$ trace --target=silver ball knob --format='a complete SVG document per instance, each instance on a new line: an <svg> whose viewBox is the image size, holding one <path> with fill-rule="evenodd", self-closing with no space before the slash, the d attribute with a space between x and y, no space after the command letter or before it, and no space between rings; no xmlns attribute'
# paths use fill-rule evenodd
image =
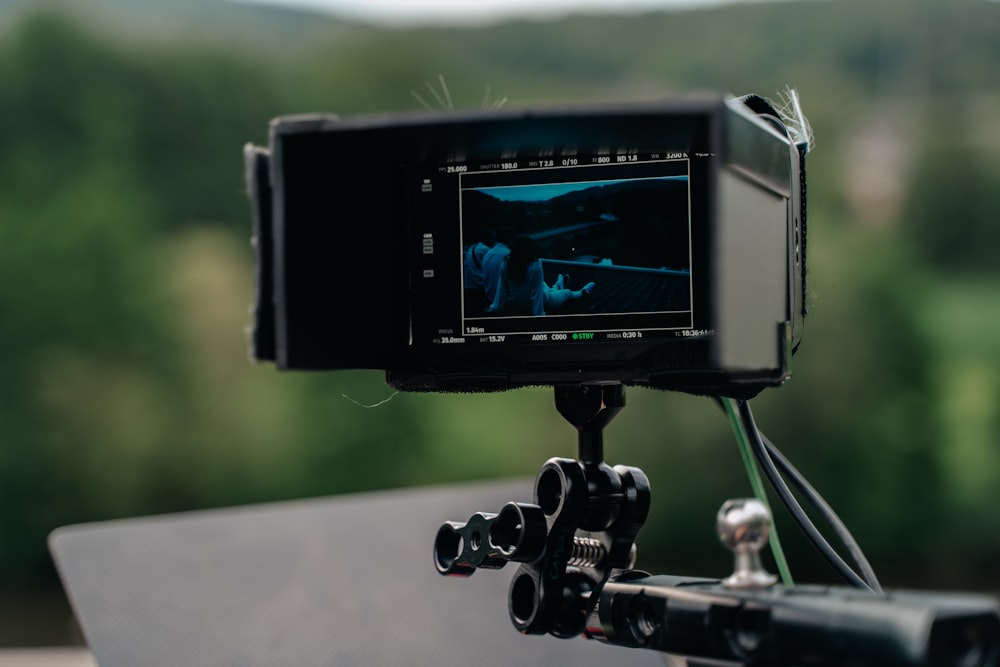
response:
<svg viewBox="0 0 1000 667"><path fill-rule="evenodd" d="M720 541L735 554L734 574L722 581L725 586L733 588L757 588L770 586L777 582L777 578L765 570L761 562L760 551L768 542L772 517L767 507L754 497L747 499L732 499L725 502L717 514L717 531Z"/></svg>

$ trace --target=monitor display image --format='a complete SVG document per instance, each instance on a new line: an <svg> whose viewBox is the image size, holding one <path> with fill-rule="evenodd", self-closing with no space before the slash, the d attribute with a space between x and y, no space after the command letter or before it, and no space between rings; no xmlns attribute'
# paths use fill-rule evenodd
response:
<svg viewBox="0 0 1000 667"><path fill-rule="evenodd" d="M585 326L580 318L601 319L608 329L619 328L615 315L640 316L658 329L692 327L690 197L688 160L681 159L517 170L507 169L462 173L459 178L463 293L462 301L463 331L486 330L513 333ZM531 321L540 316L557 319L545 324Z"/></svg>

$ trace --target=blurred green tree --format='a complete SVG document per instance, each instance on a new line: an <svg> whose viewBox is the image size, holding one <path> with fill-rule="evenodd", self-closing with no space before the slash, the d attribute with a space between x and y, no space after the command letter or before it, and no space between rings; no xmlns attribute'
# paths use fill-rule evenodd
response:
<svg viewBox="0 0 1000 667"><path fill-rule="evenodd" d="M575 455L574 431L553 411L551 391L541 389L477 396L401 395L372 408L391 395L379 373L285 374L247 363L243 336L253 274L240 148L246 140L265 144L268 119L277 114L316 110L343 113L419 108L410 93L443 72L457 106L472 107L507 96L521 102L648 97L673 88L720 88L739 93L798 85L819 138L819 150L809 156L813 309L791 383L756 400L761 425L842 512L891 582L1000 588L992 565L999 553L994 502L999 377L995 337L997 166L994 125L998 3L936 3L883 2L859 12L853 3L783 3L621 17L578 16L559 22L517 22L489 28L384 30L288 13L238 21L237 38L209 19L195 31L188 13L170 35L130 29L141 21L117 4L112 27L89 24L66 7L26 13L0 31L0 392L0 592L55 584L44 542L47 531L64 523L409 484L533 473L547 457ZM711 518L724 497L747 491L725 420L706 399L630 389L628 410L607 429L607 460L644 467L654 480L654 511L642 541L657 570L708 574L730 565L711 532ZM876 230L848 223L841 174L858 157L841 147L850 121L895 96L926 124L905 216ZM942 98L943 106L923 107L925 91ZM804 565L805 575L828 576L821 566Z"/></svg>
<svg viewBox="0 0 1000 667"><path fill-rule="evenodd" d="M914 173L910 194L902 220L906 230L929 263L944 272L961 274L976 273L997 274L1000 270L996 250L1000 245L1000 225L997 221L997 212L1000 208L1000 155L992 155L978 142L986 140L988 135L976 133L977 128L968 123L960 100L935 103Z"/></svg>

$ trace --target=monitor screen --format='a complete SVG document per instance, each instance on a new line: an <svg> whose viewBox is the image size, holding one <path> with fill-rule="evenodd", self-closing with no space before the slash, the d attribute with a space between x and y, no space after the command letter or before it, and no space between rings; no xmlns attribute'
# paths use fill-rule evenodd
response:
<svg viewBox="0 0 1000 667"><path fill-rule="evenodd" d="M579 155L437 165L421 170L420 191L413 195L415 231L421 242L411 281L414 286L414 332L420 341L438 344L593 342L688 335L696 328L694 282L700 258L693 250L692 209L692 159L683 153L623 153L611 155Z"/></svg>

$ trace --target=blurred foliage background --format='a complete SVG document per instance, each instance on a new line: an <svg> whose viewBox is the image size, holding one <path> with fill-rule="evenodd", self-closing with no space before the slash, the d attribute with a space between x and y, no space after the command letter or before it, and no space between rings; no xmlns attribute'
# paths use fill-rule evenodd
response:
<svg viewBox="0 0 1000 667"><path fill-rule="evenodd" d="M809 163L811 313L792 381L754 401L759 424L842 513L888 586L1000 591L1000 106L1000 3L981 0L850 0L767 3L627 16L586 16L465 28L380 28L302 12L225 2L105 0L62 4L0 0L0 569L0 646L73 642L69 613L45 547L51 529L70 523L415 484L534 473L547 457L575 455L575 433L555 412L550 391L540 389L481 396L399 395L377 408L363 408L390 396L379 373L283 374L248 362L244 334L252 292L249 209L244 194L241 148L246 141L264 144L271 116L306 111L363 112L417 109L413 95L442 74L459 106L479 107L487 89L516 105L568 100L643 99L677 90L708 89L773 96L790 85L798 88L818 139ZM726 420L706 398L631 389L628 407L606 431L606 458L645 469L653 482L654 510L640 540L640 565L654 571L721 576L731 563L713 536L714 513L725 498L750 493ZM831 581L831 574L779 513L793 572L800 580Z"/></svg>

